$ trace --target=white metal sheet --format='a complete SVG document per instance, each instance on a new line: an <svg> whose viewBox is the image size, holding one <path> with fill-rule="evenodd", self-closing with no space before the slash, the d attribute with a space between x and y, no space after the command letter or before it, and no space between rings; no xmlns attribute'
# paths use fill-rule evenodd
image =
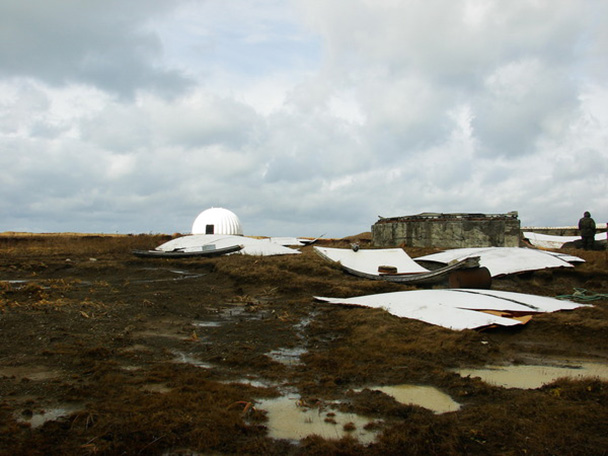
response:
<svg viewBox="0 0 608 456"><path fill-rule="evenodd" d="M453 261L459 261L469 257L480 256L480 267L487 267L493 277L510 274L559 267L573 268L572 264L557 256L545 251L526 248L510 247L490 247L488 248L469 248L453 249L438 253L424 256L416 258L416 260L423 261L429 261L447 264Z"/></svg>
<svg viewBox="0 0 608 456"><path fill-rule="evenodd" d="M561 310L572 310L580 307L584 307L589 305L580 303L548 297L496 290L472 289L454 289L452 290L470 294L485 295L483 296L494 297L501 301L511 302L515 305L519 304L532 309L537 309L536 312L553 312ZM514 311L517 309L509 304L501 310Z"/></svg>
<svg viewBox="0 0 608 456"><path fill-rule="evenodd" d="M579 257L572 255L560 252L550 251L546 251L545 253L552 255L560 259L572 264L577 263L583 263L586 261L585 260Z"/></svg>
<svg viewBox="0 0 608 456"><path fill-rule="evenodd" d="M567 243L576 241L582 238L579 236L562 236L550 235L532 232L523 232L523 237L529 241L532 245L543 248L549 248L560 249ZM602 232L595 235L595 241L606 240L606 232Z"/></svg>
<svg viewBox="0 0 608 456"><path fill-rule="evenodd" d="M356 305L375 308L381 308L396 316L410 318L456 330L471 329L493 325L510 326L521 324L519 320L492 315L477 310L490 310L533 313L543 311L551 311L580 307L585 305L556 299L516 293L498 292L489 290L451 289L449 290L418 290L388 293L348 298L337 298L315 297L315 299L334 304Z"/></svg>
<svg viewBox="0 0 608 456"><path fill-rule="evenodd" d="M356 251L352 249L328 248L315 246L314 249L322 256L332 261L338 262L344 266L354 270L373 275L380 275L377 269L381 266L391 266L397 268L397 273L425 273L430 271L421 266L408 256L404 250L399 248L387 249L360 249Z"/></svg>
<svg viewBox="0 0 608 456"><path fill-rule="evenodd" d="M299 239L294 237L270 237L262 240L273 243L284 246L303 246L306 244Z"/></svg>
<svg viewBox="0 0 608 456"><path fill-rule="evenodd" d="M561 248L564 244L568 242L572 242L580 239L580 236L563 236L549 235L531 232L523 232L523 237L529 241L533 245L538 247L547 248L553 248L557 249Z"/></svg>
<svg viewBox="0 0 608 456"><path fill-rule="evenodd" d="M169 241L157 247L156 250L169 251L179 250L186 251L196 251L203 250L205 246L214 245L218 248L222 248L234 245L243 245L243 249L234 253L247 255L262 256L296 254L302 253L297 250L266 241L243 236L223 235L210 235L203 234L199 235L189 235L180 237Z"/></svg>
<svg viewBox="0 0 608 456"><path fill-rule="evenodd" d="M401 296L372 295L346 299L317 297L316 299L334 304L356 305L375 308L381 308L396 316L414 319L455 330L472 329L493 325L512 326L522 324L517 320L501 317L481 312L453 307L440 302L435 302L420 296L404 295L412 292L399 292Z"/></svg>

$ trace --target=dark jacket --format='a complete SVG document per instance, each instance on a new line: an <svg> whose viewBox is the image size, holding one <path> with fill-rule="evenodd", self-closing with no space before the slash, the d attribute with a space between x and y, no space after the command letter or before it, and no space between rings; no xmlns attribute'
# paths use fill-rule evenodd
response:
<svg viewBox="0 0 608 456"><path fill-rule="evenodd" d="M589 216L585 216L579 220L578 226L580 231L581 236L595 236L596 226L595 221Z"/></svg>

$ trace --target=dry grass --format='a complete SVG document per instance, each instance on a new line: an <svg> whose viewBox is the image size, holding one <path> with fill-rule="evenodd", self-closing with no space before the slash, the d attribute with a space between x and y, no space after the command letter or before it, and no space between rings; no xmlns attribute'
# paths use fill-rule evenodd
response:
<svg viewBox="0 0 608 456"><path fill-rule="evenodd" d="M170 239L165 235L106 235L65 233L59 234L38 234L18 233L13 235L9 232L0 233L0 252L4 255L20 258L25 257L30 258L38 256L61 255L78 257L83 256L105 256L124 253L134 249L146 249L153 248Z"/></svg>
<svg viewBox="0 0 608 456"><path fill-rule="evenodd" d="M605 360L608 335L608 299L598 300L592 308L535 317L525 328L481 331L454 331L390 315L383 310L338 306L312 301L312 296L350 296L410 289L402 285L354 278L317 256L309 246L299 255L279 257L224 256L219 258L174 260L140 259L129 254L132 249L153 248L169 238L155 235L121 236L21 235L0 235L0 297L0 365L10 368L48 368L58 373L45 381L0 374L0 454L39 455L125 454L380 455L453 455L460 454L549 455L602 454L608 446L608 386L600 380L558 381L534 391L493 387L473 378L462 378L450 370L456 367L525 360L525 356L576 358L582 354ZM282 387L299 393L306 403L339 401L341 410L369 416L380 433L377 442L366 447L350 437L334 441L311 436L297 445L268 438L266 413L255 406L258 399L280 395ZM604 252L571 251L587 261L573 270L549 271L494 281L500 289L555 296L583 286L591 293L605 292L608 278ZM400 404L373 387L405 383L437 386L464 406L459 412L437 415L420 407ZM80 405L80 411L33 429L19 417L66 403ZM305 348L300 364L283 365L267 354L279 348ZM352 242L369 242L363 234L327 244L346 247ZM241 381L247 378L275 382L279 386L253 387ZM212 367L175 362L179 352ZM195 321L222 323L217 326L192 326ZM431 252L407 248L411 257ZM199 274L187 280L174 270Z"/></svg>

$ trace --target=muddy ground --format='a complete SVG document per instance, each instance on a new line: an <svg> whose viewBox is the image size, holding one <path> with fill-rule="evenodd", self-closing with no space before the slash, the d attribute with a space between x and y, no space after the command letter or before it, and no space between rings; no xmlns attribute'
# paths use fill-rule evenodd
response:
<svg viewBox="0 0 608 456"><path fill-rule="evenodd" d="M28 235L4 233L0 240L0 455L78 455L82 454L209 455L243 454L270 455L402 455L406 454L600 455L608 452L608 383L597 378L561 379L535 389L495 387L475 377L461 377L453 369L498 364L529 364L584 361L608 364L608 301L604 296L585 308L536 316L520 328L453 331L413 320L397 318L382 310L336 306L313 301L312 296L340 297L411 289L415 287L355 278L317 256L309 245L300 255L257 258L238 255L204 259L144 259L133 256L130 250L156 247L169 237L152 235L126 236ZM588 261L571 269L543 271L493 280L492 288L548 296L571 295L578 287L587 296L608 293L608 264L605 252L567 251ZM328 439L312 435L301 439L273 438L271 418L262 401L287 396L300 408L313 411L345 436ZM435 386L462 406L458 411L440 414L419 406L402 404L374 387L404 384ZM376 436L370 441L357 440L357 425L333 419L340 413L358 414L370 420L364 430ZM321 245L347 247L352 239L320 241ZM405 248L412 258L433 251ZM360 235L358 241L366 248L366 236Z"/></svg>

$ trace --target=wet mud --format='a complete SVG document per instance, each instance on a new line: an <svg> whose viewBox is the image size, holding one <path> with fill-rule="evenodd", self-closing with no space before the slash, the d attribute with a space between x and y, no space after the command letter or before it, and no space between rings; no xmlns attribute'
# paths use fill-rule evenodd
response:
<svg viewBox="0 0 608 456"><path fill-rule="evenodd" d="M468 454L551 455L605 454L608 443L608 384L603 372L608 363L608 262L605 252L563 250L587 260L573 269L541 271L493 280L492 288L548 296L573 296L578 289L593 307L537 316L523 327L454 331L390 315L383 310L330 305L313 301L312 296L349 296L415 289L411 286L354 278L317 256L310 247L302 247L302 254L282 257L251 257L236 255L203 259L146 259L133 256L130 250L154 248L169 238L165 236L4 235L0 236L0 455L144 454L149 455L341 455ZM542 375L540 383L499 383L483 377L483 368L511 370L519 381ZM348 247L353 239L319 241L328 247ZM433 250L405 249L413 258ZM365 236L355 239L363 248L369 245ZM544 368L544 374L533 373L534 366ZM443 400L444 410L430 399ZM586 366L598 367L583 375Z"/></svg>

